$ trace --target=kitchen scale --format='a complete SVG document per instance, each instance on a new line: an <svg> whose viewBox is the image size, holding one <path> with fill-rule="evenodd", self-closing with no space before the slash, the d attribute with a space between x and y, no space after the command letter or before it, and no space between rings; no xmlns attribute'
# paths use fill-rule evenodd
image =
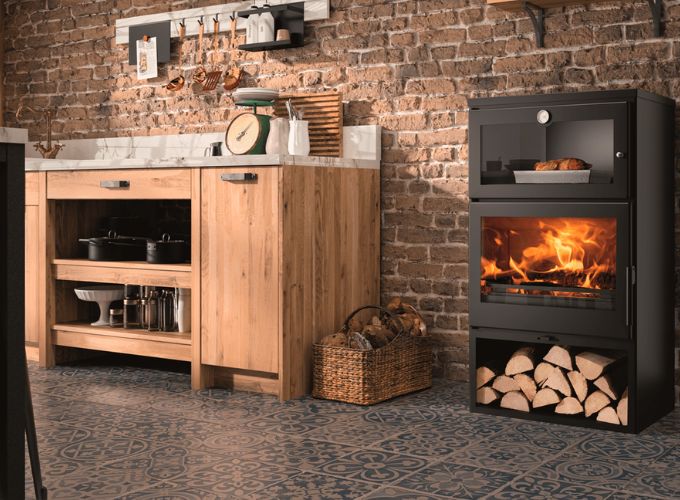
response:
<svg viewBox="0 0 680 500"><path fill-rule="evenodd" d="M228 150L234 155L255 154L265 154L265 147L270 128L270 116L257 113L257 107L271 107L275 104L273 100L244 100L234 103L240 107L252 107L252 112L240 114L231 121L227 129L225 137L225 143Z"/></svg>

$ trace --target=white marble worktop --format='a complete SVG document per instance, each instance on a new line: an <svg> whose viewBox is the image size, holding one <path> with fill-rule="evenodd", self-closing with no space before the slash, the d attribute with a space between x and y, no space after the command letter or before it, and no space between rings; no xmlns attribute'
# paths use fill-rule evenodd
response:
<svg viewBox="0 0 680 500"><path fill-rule="evenodd" d="M13 143L24 144L28 142L28 133L27 129L4 127L0 127L0 143Z"/></svg>
<svg viewBox="0 0 680 500"><path fill-rule="evenodd" d="M179 168L266 166L293 165L319 167L356 168L380 169L380 160L374 160L292 155L233 155L214 157L188 157L109 159L56 159L26 158L25 171L83 170L128 169Z"/></svg>

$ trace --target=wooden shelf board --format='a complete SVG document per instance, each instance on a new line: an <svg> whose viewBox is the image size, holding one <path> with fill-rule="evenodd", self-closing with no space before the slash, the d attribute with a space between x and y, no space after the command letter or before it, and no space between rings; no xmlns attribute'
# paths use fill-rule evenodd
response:
<svg viewBox="0 0 680 500"><path fill-rule="evenodd" d="M184 361L191 361L191 333L175 333L147 332L140 330L131 330L119 328L99 327L80 322L56 323L52 328L52 340L55 345L104 351Z"/></svg>
<svg viewBox="0 0 680 500"><path fill-rule="evenodd" d="M55 259L52 261L54 278L58 280L77 281L104 283L116 283L120 284L131 283L150 286L162 286L182 288L191 288L192 276L192 269L191 264L149 264L145 262L115 262L93 261L85 259Z"/></svg>

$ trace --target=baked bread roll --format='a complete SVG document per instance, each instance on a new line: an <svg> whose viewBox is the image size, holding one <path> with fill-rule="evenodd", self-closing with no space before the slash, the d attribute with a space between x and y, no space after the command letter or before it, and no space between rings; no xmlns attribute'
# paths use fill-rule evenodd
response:
<svg viewBox="0 0 680 500"><path fill-rule="evenodd" d="M537 171L572 170L583 170L588 169L592 166L579 158L563 158L556 160L548 160L544 162L538 162L534 164L534 170Z"/></svg>
<svg viewBox="0 0 680 500"><path fill-rule="evenodd" d="M544 162L538 162L534 164L534 171L550 171L557 170L560 164L560 160L549 160Z"/></svg>

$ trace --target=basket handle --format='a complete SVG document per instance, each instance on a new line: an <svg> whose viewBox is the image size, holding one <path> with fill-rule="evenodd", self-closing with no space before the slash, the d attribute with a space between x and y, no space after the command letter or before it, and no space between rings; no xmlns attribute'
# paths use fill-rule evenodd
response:
<svg viewBox="0 0 680 500"><path fill-rule="evenodd" d="M386 316L387 316L397 324L399 325L399 330L396 335L395 339L401 335L402 335L404 331L404 327L402 322L396 320L398 319L396 315L387 309L377 305L366 305L358 308L351 312L348 316L343 325L343 329L345 332L349 332L349 323L354 316L358 313L363 310L370 309L377 309ZM348 343L350 340L348 335L348 337Z"/></svg>

